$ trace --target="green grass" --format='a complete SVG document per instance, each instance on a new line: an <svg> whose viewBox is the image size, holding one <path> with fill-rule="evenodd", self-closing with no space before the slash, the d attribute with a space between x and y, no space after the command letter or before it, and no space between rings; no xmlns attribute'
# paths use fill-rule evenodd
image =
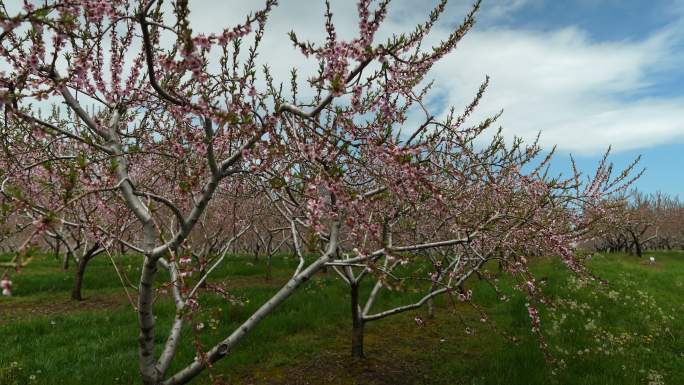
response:
<svg viewBox="0 0 684 385"><path fill-rule="evenodd" d="M558 306L554 310L541 306L544 337L552 361L546 361L538 339L531 332L524 298L509 289L503 289L510 300L501 303L493 289L475 279L467 284L474 289L476 303L492 321L481 324L479 309L444 299L437 301L437 317L419 328L413 319L417 314L425 318L424 309L368 324L366 342L367 361L349 359L350 340L349 299L347 287L332 273L317 275L273 314L262 322L231 354L194 382L199 384L218 383L245 384L527 384L639 384L684 384L684 336L683 332L684 252L656 253L657 264L653 267L634 257L620 255L596 256L588 263L592 271L609 281L609 285L577 281L558 262L538 261L532 266L536 277L545 277L544 294ZM0 299L0 384L139 384L137 364L137 322L109 259L102 254L92 261L85 275L83 303L69 301L73 271L62 272L60 262L51 257L37 257L19 274L13 275L15 297ZM265 281L265 262L248 257L231 257L217 273L215 280L222 280L241 301L235 304L213 296L202 297L202 308L194 317L194 323L205 325L200 332L188 327L183 333L186 342L174 362L171 372L193 359L195 337L205 346L222 339L284 283L297 261L284 257L274 258L273 281ZM155 307L159 333L166 331L175 310L169 299L161 296ZM117 257L117 266L135 281L141 264L138 256ZM380 300L386 306L403 303L419 295L410 289L402 293L385 293ZM509 287L508 280L502 277L501 288ZM165 336L159 335L156 342L161 346Z"/></svg>

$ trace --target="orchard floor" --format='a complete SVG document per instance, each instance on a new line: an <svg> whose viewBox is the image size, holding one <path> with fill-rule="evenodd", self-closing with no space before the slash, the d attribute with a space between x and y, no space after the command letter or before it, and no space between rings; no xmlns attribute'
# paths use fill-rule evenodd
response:
<svg viewBox="0 0 684 385"><path fill-rule="evenodd" d="M540 339L532 333L525 299L510 289L506 277L499 283L509 300L502 302L495 291L475 278L466 285L474 290L474 306L442 299L437 303L436 318L428 319L424 309L366 324L366 360L350 359L350 332L349 297L346 286L332 272L319 274L253 331L232 353L192 384L370 384L374 385L443 384L684 384L684 252L655 252L656 264L627 255L595 255L588 263L591 271L610 283L602 285L575 279L557 261L535 261L533 270L543 283L543 292L555 305L555 311L541 305L543 338L548 358L540 347ZM0 297L0 385L31 384L140 384L137 368L137 336L136 317L109 258L99 255L89 266L85 276L83 302L69 300L73 270L65 272L53 257L37 257L22 272L13 274L14 298ZM193 340L207 346L225 336L280 287L293 270L294 259L274 258L273 280L266 280L264 260L236 256L227 261L213 281L224 281L240 302L233 303L213 297L201 298L202 309L192 317L197 327L184 330L185 348L180 351L171 370L178 370L194 356ZM174 310L170 299L161 295L156 304L158 331L167 330ZM409 287L405 292L390 292L379 299L386 306L404 303L420 295ZM140 264L136 257L118 257L117 267L134 281ZM426 322L418 327L414 317L419 316ZM488 322L480 322L484 311ZM156 344L164 344L162 334Z"/></svg>

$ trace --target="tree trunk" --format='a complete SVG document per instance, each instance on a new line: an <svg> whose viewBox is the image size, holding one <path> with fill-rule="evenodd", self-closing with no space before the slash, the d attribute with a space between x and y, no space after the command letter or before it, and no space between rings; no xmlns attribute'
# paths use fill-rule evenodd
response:
<svg viewBox="0 0 684 385"><path fill-rule="evenodd" d="M151 255L155 245L156 233L152 220L149 219L143 223L143 248L146 253L143 264L143 268L139 282L138 309L138 324L140 332L138 339L139 347L139 365L143 384L148 385L158 385L160 374L157 369L155 355L155 317L153 312L154 296L155 289L154 284L155 278L157 274L158 258Z"/></svg>
<svg viewBox="0 0 684 385"><path fill-rule="evenodd" d="M352 357L357 358L365 358L363 346L364 344L364 322L361 317L359 303L359 287L358 283L353 283L351 286L351 299L352 321Z"/></svg>
<svg viewBox="0 0 684 385"><path fill-rule="evenodd" d="M237 225L237 200L234 200L232 206L232 235L235 236L238 234ZM236 240L231 246L231 254L235 255L237 252L237 246L238 242Z"/></svg>
<svg viewBox="0 0 684 385"><path fill-rule="evenodd" d="M63 266L62 266L65 271L69 269L69 261L72 256L72 252L69 250L66 251L63 261Z"/></svg>
<svg viewBox="0 0 684 385"><path fill-rule="evenodd" d="M266 263L267 263L266 278L267 282L272 280L272 258L273 254L277 252L277 250L272 250L273 234L269 232L268 242L266 246L266 255L267 259Z"/></svg>
<svg viewBox="0 0 684 385"><path fill-rule="evenodd" d="M285 243L287 250L287 254L291 256L293 255L296 256L296 249L293 242L285 242Z"/></svg>
<svg viewBox="0 0 684 385"><path fill-rule="evenodd" d="M433 300L431 297L427 302L427 315L430 319L434 318L434 305Z"/></svg>
<svg viewBox="0 0 684 385"><path fill-rule="evenodd" d="M207 287L209 278L208 277L202 281L199 285L199 288L204 289L208 288ZM207 269L206 266L202 268L201 267L199 277L204 277Z"/></svg>
<svg viewBox="0 0 684 385"><path fill-rule="evenodd" d="M82 283L85 270L89 259L85 258L81 258L78 264L77 270L76 270L74 278L74 283L72 289L71 298L74 300L81 301L83 300L82 293Z"/></svg>
<svg viewBox="0 0 684 385"><path fill-rule="evenodd" d="M266 317L270 314L297 290L304 282L309 280L323 265L331 260L334 250L337 248L339 225L334 223L330 232L330 245L324 254L306 268L299 274L293 277L277 292L226 338L206 352L206 360L195 360L189 365L172 376L166 379L165 384L172 385L178 385L185 384L198 375L203 369L229 354L238 343ZM154 360L149 363L154 369ZM155 385L156 382L148 381L148 383ZM147 368L143 363L141 369ZM152 352L153 346L147 351ZM144 346L141 341L141 351ZM153 334L148 338L154 338ZM141 358L146 357L141 354Z"/></svg>
<svg viewBox="0 0 684 385"><path fill-rule="evenodd" d="M74 278L74 283L72 289L71 298L74 300L81 301L83 300L82 293L82 286L84 274L88 263L96 256L99 248L98 244L95 244L92 248L88 250L86 254L80 259Z"/></svg>
<svg viewBox="0 0 684 385"><path fill-rule="evenodd" d="M633 239L633 243L635 248L636 255L640 258L642 257L642 250L641 245L637 236L632 232L631 233Z"/></svg>
<svg viewBox="0 0 684 385"><path fill-rule="evenodd" d="M267 264L266 279L267 281L271 281L272 279L272 255L270 252L267 257Z"/></svg>
<svg viewBox="0 0 684 385"><path fill-rule="evenodd" d="M56 260L59 260L60 255L61 251L61 243L57 238L56 243L56 244L54 248L54 255Z"/></svg>

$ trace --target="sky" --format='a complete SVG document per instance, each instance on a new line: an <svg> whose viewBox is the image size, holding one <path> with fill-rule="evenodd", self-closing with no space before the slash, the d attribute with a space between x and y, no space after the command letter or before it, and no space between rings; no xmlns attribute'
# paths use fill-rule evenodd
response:
<svg viewBox="0 0 684 385"><path fill-rule="evenodd" d="M607 148L612 147L611 159L619 169L640 155L645 174L635 185L647 193L659 191L684 197L684 0L484 0L476 25L453 52L436 65L429 77L436 82L428 100L432 113L444 115L452 105L459 111L472 99L485 76L491 76L490 86L471 121L476 121L504 110L499 122L507 139L519 136L531 141L541 132L541 143L546 150L558 146L552 170L556 173L568 173L572 153L583 172L590 174ZM306 60L291 45L286 33L292 30L302 39L320 42L324 39L323 0L281 0L279 5L270 15L259 58L261 64L268 63L275 78L288 84L290 68L296 67L304 79L316 69L315 62ZM211 33L243 21L247 12L263 7L262 0L195 0L190 2L190 19L195 33ZM395 33L408 32L425 19L438 0L392 0L386 21L379 31L378 42ZM339 38L350 39L358 35L355 0L330 0ZM447 10L429 37L429 42L437 43L461 23L471 3L463 0L450 0Z"/></svg>
<svg viewBox="0 0 684 385"><path fill-rule="evenodd" d="M436 84L428 100L433 111L444 114L451 105L460 110L471 100L486 75L491 77L490 86L472 121L489 116L503 109L504 113L498 122L508 138L519 136L532 141L541 131L541 144L547 149L558 146L552 170L556 173L570 173L570 153L584 172L591 173L608 147L612 148L611 159L619 170L641 154L640 166L647 170L635 186L647 193L659 191L684 197L684 44L684 0L563 0L484 0L477 24L456 50L436 66L430 76ZM293 29L300 38L321 41L323 37L323 2L314 0L282 0L280 6L271 14L260 59L270 64L275 75L286 79L292 66L305 73L314 69L291 46L284 34ZM191 15L197 32L215 32L226 23L242 21L245 11L258 9L262 2L243 0L216 2L191 2ZM395 33L409 31L426 17L437 0L393 0L387 20L379 32L380 39ZM333 18L341 38L353 38L357 35L354 0L332 0ZM462 22L471 2L451 0L444 17L429 38L435 43Z"/></svg>
<svg viewBox="0 0 684 385"><path fill-rule="evenodd" d="M531 71L558 51L568 62L576 60L577 72L566 62L566 68L584 89L578 91L573 84L559 87L558 92L567 94L557 100L568 104L558 106L553 99L538 105L519 105L523 111L569 109L569 114L542 118L538 127L543 136L549 134L560 149L555 164L558 172L567 171L566 160L570 152L574 153L580 167L588 173L600 158L600 149L613 145L612 161L618 166L625 166L641 154L640 165L647 170L636 184L639 189L648 192L661 191L684 198L684 47L684 2L669 0L646 1L632 0L578 0L572 1L518 0L489 2L491 9L499 8L501 12L493 12L475 28L475 32L498 34L503 31L527 35L525 41L546 45L546 53L539 52L531 58L532 65L524 70ZM512 132L535 129L521 118L514 117L503 125ZM559 63L560 70L551 76L539 78L541 84L554 84L563 78L563 63ZM524 86L510 83L510 92L523 92ZM557 39L565 32L574 35L568 40ZM602 78L594 74L607 69L613 76L605 73ZM611 64L613 53L619 63ZM598 67L608 67L592 69L592 63ZM583 70L582 60L588 66ZM573 96L577 102L568 101Z"/></svg>

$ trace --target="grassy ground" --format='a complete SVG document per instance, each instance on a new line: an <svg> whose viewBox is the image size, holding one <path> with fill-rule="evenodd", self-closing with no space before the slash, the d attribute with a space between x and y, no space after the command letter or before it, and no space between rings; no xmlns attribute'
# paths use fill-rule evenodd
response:
<svg viewBox="0 0 684 385"><path fill-rule="evenodd" d="M481 312L470 305L440 300L435 319L427 319L423 310L367 324L366 361L349 359L350 341L349 298L346 287L332 273L318 275L254 330L234 352L193 383L246 384L508 384L684 384L684 304L684 252L656 253L657 265L650 265L632 256L595 256L588 264L593 271L610 282L605 286L573 278L557 262L541 261L534 264L535 275L543 278L545 295L554 303L555 309L542 307L544 343L550 358L545 359L539 340L532 334L524 298L506 289L508 300L502 303L492 289L477 280L468 283L475 293L475 303L487 313L488 323L480 322ZM72 272L62 272L59 262L49 257L36 258L23 272L13 275L15 297L0 299L0 384L138 384L136 318L108 257L98 256L86 272L83 303L69 300ZM185 329L186 348L179 352L174 370L194 357L193 340L206 345L226 335L280 287L293 269L294 259L276 258L273 281L265 280L263 262L233 256L218 275L242 301L237 305L212 297L201 300L202 310L193 317L196 324L204 326L201 331ZM156 307L160 332L167 329L174 310L169 298L159 297ZM116 260L121 271L136 278L140 262L133 256ZM387 294L382 300L387 304L400 304L417 295L411 291ZM418 327L413 318L420 314L427 322Z"/></svg>

